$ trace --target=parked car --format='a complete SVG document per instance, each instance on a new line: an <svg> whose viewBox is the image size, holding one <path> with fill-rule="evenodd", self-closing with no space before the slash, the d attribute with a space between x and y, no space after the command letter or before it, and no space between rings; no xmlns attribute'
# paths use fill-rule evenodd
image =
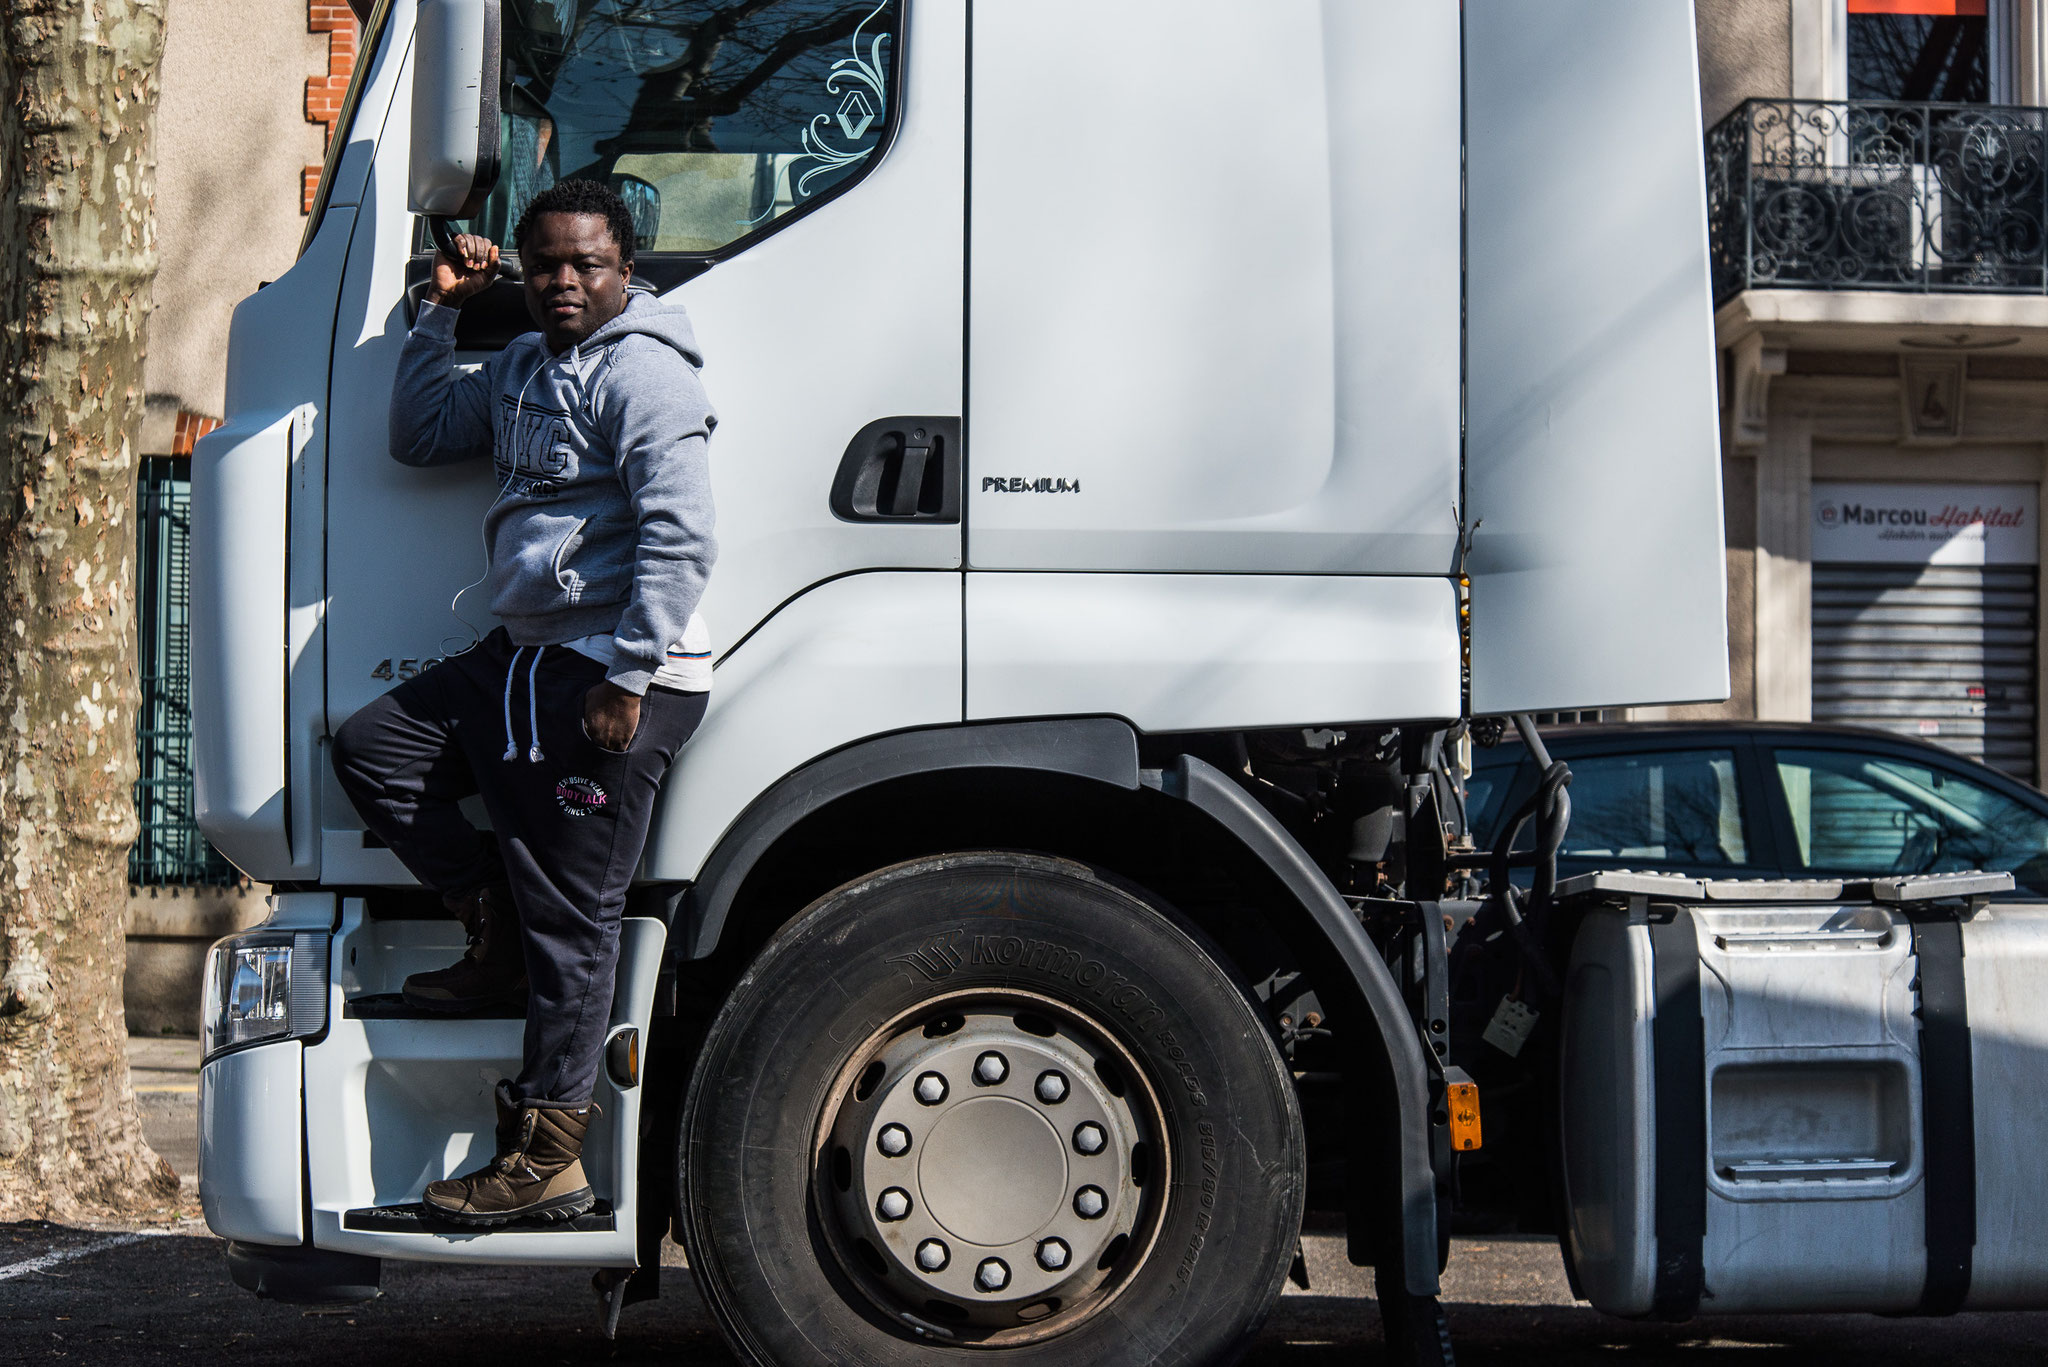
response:
<svg viewBox="0 0 2048 1367"><path fill-rule="evenodd" d="M1558 861L1560 877L1606 868L1665 871L1710 878L1819 878L1928 873L1975 869L2012 872L2021 896L2048 897L2048 795L2018 780L1927 743L1863 728L1782 723L1629 723L1546 728L1544 743L1572 768L1570 827ZM1482 847L1491 847L1499 821L1521 803L1537 780L1528 752L1512 734L1497 747L1475 749L1466 798L1470 824Z"/></svg>

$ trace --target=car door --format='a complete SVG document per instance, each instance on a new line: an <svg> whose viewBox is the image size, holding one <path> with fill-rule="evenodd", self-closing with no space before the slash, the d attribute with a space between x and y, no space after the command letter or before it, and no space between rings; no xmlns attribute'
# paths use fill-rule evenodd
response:
<svg viewBox="0 0 2048 1367"><path fill-rule="evenodd" d="M2012 872L2021 895L2048 897L2048 800L1987 770L1976 770L1915 748L1818 736L1773 742L1765 748L1773 815L1790 874L1804 877L1853 878L1982 870Z"/></svg>
<svg viewBox="0 0 2048 1367"><path fill-rule="evenodd" d="M1552 741L1550 749L1571 768L1571 819L1559 857L1559 876L1615 869L1677 873L1702 878L1751 878L1773 876L1778 872L1777 847L1754 750L1746 738L1729 732L1617 734ZM1533 790L1537 775L1526 759L1500 802L1488 801L1487 844ZM1525 829L1516 848L1531 848L1533 836Z"/></svg>

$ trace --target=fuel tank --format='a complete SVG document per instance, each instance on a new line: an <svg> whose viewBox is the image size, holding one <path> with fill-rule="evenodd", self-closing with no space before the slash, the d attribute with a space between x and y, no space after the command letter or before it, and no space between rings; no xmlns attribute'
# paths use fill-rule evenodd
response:
<svg viewBox="0 0 2048 1367"><path fill-rule="evenodd" d="M1683 1319L1696 1313L1815 1311L1922 1313L2048 1306L2048 1187L2035 1174L2048 1133L2048 997L2035 988L2048 955L2048 906L1989 901L2006 875L1953 875L1869 883L1701 883L1675 877L1597 874L1563 885L1583 910L1565 987L1560 1089L1569 1216L1565 1250L1581 1294L1608 1314Z"/></svg>

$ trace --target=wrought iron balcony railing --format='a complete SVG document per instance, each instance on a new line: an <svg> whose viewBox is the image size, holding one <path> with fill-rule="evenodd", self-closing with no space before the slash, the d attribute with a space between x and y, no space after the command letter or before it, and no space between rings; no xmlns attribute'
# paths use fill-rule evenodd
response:
<svg viewBox="0 0 2048 1367"><path fill-rule="evenodd" d="M2048 293L2048 108L1918 103L1749 100L1707 132L1706 161L1716 303L1754 288L2015 293Z"/></svg>

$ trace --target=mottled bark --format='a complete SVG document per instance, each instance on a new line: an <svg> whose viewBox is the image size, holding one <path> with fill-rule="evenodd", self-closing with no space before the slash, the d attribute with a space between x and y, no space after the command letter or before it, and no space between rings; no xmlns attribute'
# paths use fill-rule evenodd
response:
<svg viewBox="0 0 2048 1367"><path fill-rule="evenodd" d="M142 369L155 254L153 123L165 0L0 0L0 1218L73 1218L146 1212L175 1198L177 1180L144 1141L126 1067L122 989L127 850L135 835L133 446L143 411Z"/></svg>

